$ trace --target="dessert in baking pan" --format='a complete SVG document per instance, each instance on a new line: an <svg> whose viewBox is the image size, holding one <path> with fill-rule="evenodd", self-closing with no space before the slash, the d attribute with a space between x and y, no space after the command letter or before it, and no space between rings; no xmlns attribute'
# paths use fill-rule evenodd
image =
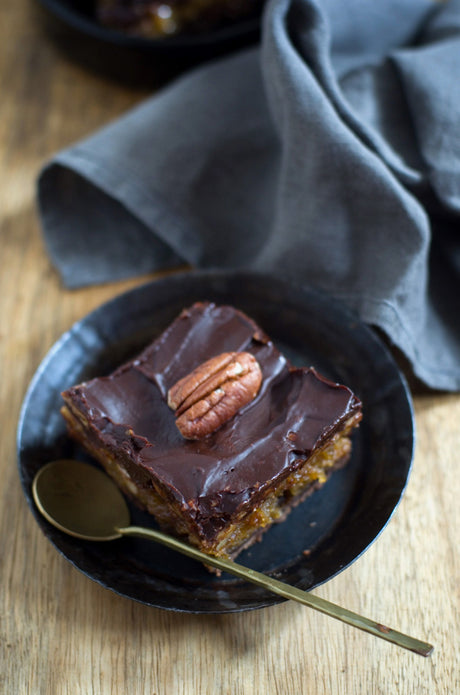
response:
<svg viewBox="0 0 460 695"><path fill-rule="evenodd" d="M227 25L242 19L255 16L261 9L263 0L96 0L96 15L101 24L113 29L136 36L148 38L159 38L189 33L203 33Z"/></svg>

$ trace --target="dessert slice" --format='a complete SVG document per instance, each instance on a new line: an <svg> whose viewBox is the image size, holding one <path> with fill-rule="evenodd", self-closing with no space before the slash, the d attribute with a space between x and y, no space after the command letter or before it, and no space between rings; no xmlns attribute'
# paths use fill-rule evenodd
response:
<svg viewBox="0 0 460 695"><path fill-rule="evenodd" d="M152 514L164 530L183 537L206 553L231 558L258 539L271 524L283 520L292 507L325 482L334 470L346 463L351 454L351 433L361 419L361 401L346 387L329 381L311 368L294 368L252 319L233 307L198 302L184 312L151 344L138 356L110 374L73 387L63 393L65 404L62 411L70 433L100 463L126 493Z"/></svg>

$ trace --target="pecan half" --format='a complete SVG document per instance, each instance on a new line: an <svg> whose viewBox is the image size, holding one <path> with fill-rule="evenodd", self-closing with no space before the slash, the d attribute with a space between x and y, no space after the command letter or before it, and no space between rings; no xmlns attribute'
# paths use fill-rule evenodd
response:
<svg viewBox="0 0 460 695"><path fill-rule="evenodd" d="M260 388L262 377L260 366L254 356L246 352L228 352L216 356L199 365L196 369L173 385L168 393L168 404L177 414L176 424L183 437L187 439L200 439L215 431L231 418L244 406L254 399Z"/></svg>

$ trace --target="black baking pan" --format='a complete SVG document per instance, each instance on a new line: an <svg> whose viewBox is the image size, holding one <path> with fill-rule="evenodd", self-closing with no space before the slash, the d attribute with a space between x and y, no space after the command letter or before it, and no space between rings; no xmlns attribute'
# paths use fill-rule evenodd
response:
<svg viewBox="0 0 460 695"><path fill-rule="evenodd" d="M260 13L207 32L156 39L132 36L104 27L96 20L93 0L38 0L36 5L45 34L71 59L80 63L89 69L115 79L130 83L134 86L143 84L160 83L200 63L257 43L260 36Z"/></svg>

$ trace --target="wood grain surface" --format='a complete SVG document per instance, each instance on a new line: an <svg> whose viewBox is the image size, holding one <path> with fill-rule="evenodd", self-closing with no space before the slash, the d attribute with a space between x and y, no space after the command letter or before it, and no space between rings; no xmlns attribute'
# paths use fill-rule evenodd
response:
<svg viewBox="0 0 460 695"><path fill-rule="evenodd" d="M35 206L35 182L40 167L50 155L124 112L152 91L148 87L129 87L74 62L45 34L33 2L18 0L0 5L0 74L2 89L0 104L0 351L1 465L0 506L1 529L0 692L10 695L160 695L271 694L284 695L379 694L424 695L460 693L459 630L459 603L460 395L420 393L414 396L417 431L416 454L411 478L403 500L381 537L353 566L315 592L321 596L432 643L436 651L427 660L290 602L267 609L241 614L210 616L179 614L147 608L105 590L72 567L42 535L22 495L17 470L15 436L21 402L32 374L52 344L72 323L109 298L145 280L141 279L75 291L64 289L45 252Z"/></svg>

